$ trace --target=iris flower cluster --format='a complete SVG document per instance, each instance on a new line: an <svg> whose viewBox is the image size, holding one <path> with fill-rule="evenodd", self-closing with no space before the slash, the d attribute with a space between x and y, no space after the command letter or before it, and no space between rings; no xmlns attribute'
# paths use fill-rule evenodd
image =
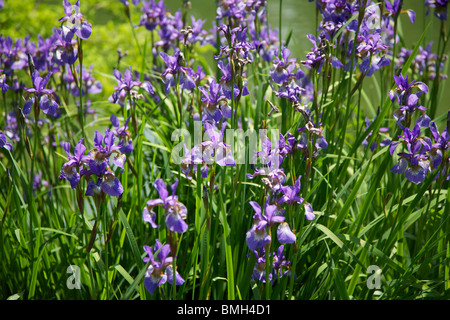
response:
<svg viewBox="0 0 450 320"><path fill-rule="evenodd" d="M450 147L448 131L448 127L445 128L442 134L439 133L436 123L429 118L426 113L426 108L420 105L420 95L428 93L428 88L425 83L413 80L409 81L407 75L400 74L399 76L393 76L397 87L390 91L390 97L393 101L397 101L400 107L394 112L394 116L397 120L398 127L403 131L403 135L398 135L398 140L391 141L389 149L391 156L399 145L404 145L404 151L396 153L399 158L398 163L391 168L392 173L403 174L411 182L418 184L424 181L426 175L431 173L436 169L441 169L441 173L445 172L444 169L448 164L448 160L446 156ZM427 136L422 135L422 128L429 128L433 139ZM414 126L410 130L410 125L414 118L416 119ZM420 116L416 117L414 115L418 111Z"/></svg>
<svg viewBox="0 0 450 320"><path fill-rule="evenodd" d="M411 63L412 75L417 77L423 81L433 80L438 76L440 80L447 79L447 74L442 73L444 68L444 64L448 57L447 55L443 55L440 64L436 54L432 52L433 41L430 41L425 48L419 45L419 50L414 58ZM413 50L402 47L397 57L397 62L395 66L395 71L399 72L404 64L409 58Z"/></svg>
<svg viewBox="0 0 450 320"><path fill-rule="evenodd" d="M62 143L69 160L62 166L60 177L60 181L64 179L70 182L72 190L77 187L83 176L88 180L85 196L92 196L101 195L102 192L111 196L120 196L123 192L123 188L113 169L111 168L112 164L123 170L126 159L126 154L132 152L132 147L130 147L131 140L127 131L127 123L120 129L118 124L118 120L115 116L111 116L111 121L115 129L106 128L104 136L96 130L94 137L94 148L85 155L86 149L83 143L84 138L80 139L74 149L74 154L71 153L71 147L69 142Z"/></svg>

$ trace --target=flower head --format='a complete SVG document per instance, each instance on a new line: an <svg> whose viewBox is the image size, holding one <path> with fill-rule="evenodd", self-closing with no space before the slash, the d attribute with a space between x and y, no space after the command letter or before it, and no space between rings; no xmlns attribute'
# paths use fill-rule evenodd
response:
<svg viewBox="0 0 450 320"><path fill-rule="evenodd" d="M33 88L25 88L25 92L26 91L34 96L30 98L26 101L23 110L24 114L28 115L31 110L31 106L35 103L35 99L39 99L39 104L40 108L45 114L53 116L57 116L57 111L58 105L57 101L59 99L54 91L50 89L46 88L52 74L48 73L44 78L40 75L39 71L35 70L32 74L31 77L33 85Z"/></svg>
<svg viewBox="0 0 450 320"><path fill-rule="evenodd" d="M196 87L195 81L191 77L188 72L188 68L181 65L183 64L184 58L180 50L177 49L172 57L164 52L160 52L160 56L166 64L166 69L162 72L161 77L165 84L165 94L169 93L171 87L176 87L177 81L181 89L192 89Z"/></svg>
<svg viewBox="0 0 450 320"><path fill-rule="evenodd" d="M78 142L74 149L74 154L71 153L70 148L70 143L67 142L63 143L63 147L69 159L70 160L63 164L59 178L60 180L65 179L69 181L72 189L75 189L78 184L80 180L80 170L83 166L83 164L87 162L89 158L85 154L86 147L83 144L83 138L78 141Z"/></svg>
<svg viewBox="0 0 450 320"><path fill-rule="evenodd" d="M173 264L172 265L173 258L169 256L171 252L169 244L162 245L156 238L154 247L146 246L143 247L148 256L143 258L144 263L151 262L145 274L144 283L146 289L152 294L154 294L155 289L167 282L171 285L175 279L175 285L182 285L185 281L176 270L174 280Z"/></svg>
<svg viewBox="0 0 450 320"><path fill-rule="evenodd" d="M74 35L81 39L88 39L92 32L92 26L86 19L80 11L80 2L79 0L73 5L67 0L63 0L64 11L66 15L59 20L62 25L63 36L66 41L70 41Z"/></svg>

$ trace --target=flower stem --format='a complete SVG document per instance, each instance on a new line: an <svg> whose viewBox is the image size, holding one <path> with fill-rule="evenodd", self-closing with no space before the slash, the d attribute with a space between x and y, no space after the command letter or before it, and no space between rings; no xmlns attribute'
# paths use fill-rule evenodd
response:
<svg viewBox="0 0 450 320"><path fill-rule="evenodd" d="M82 39L78 39L79 59L79 64L80 68L79 75L79 116L80 125L82 130L82 137L86 137L84 126L84 122L83 101L83 55L82 44L83 40Z"/></svg>

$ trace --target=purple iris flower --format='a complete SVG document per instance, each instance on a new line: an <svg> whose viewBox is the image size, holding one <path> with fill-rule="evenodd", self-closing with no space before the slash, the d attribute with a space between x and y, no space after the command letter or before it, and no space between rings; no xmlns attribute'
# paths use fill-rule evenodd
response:
<svg viewBox="0 0 450 320"><path fill-rule="evenodd" d="M68 142L63 143L63 147L69 159L70 160L63 164L59 178L60 180L65 179L69 181L72 189L75 189L78 184L80 180L80 168L82 168L84 163L88 163L89 157L85 155L86 148L83 144L84 137L78 141L78 142L74 149L74 154L71 153L70 148L70 143Z"/></svg>
<svg viewBox="0 0 450 320"><path fill-rule="evenodd" d="M320 73L322 68L323 64L326 60L327 55L326 50L326 46L325 41L328 41L324 37L320 36L319 41L319 45L317 45L318 40L313 34L308 34L307 37L313 45L312 51L306 54L306 60L300 62L310 69L317 69L317 72ZM330 55L330 59L331 65L335 68L342 68L343 65L336 56L331 57Z"/></svg>
<svg viewBox="0 0 450 320"><path fill-rule="evenodd" d="M109 101L114 103L118 103L122 105L125 98L129 94L133 97L137 96L137 90L140 88L144 89L147 92L152 95L154 94L154 89L149 81L145 81L141 82L134 79L132 70L131 66L127 68L123 75L119 70L115 69L113 73L117 81L117 86L115 86L113 94L109 97Z"/></svg>
<svg viewBox="0 0 450 320"><path fill-rule="evenodd" d="M51 70L53 66L52 65L53 49L53 45L56 40L56 35L54 34L49 37L50 38L44 39L41 35L37 34L38 42L38 49L33 57L33 61L36 69L42 72L46 70Z"/></svg>
<svg viewBox="0 0 450 320"><path fill-rule="evenodd" d="M102 86L101 82L97 80L93 77L92 72L93 64L87 70L83 64L82 81L82 96L86 96L86 92L92 94L97 94L102 92ZM68 89L73 96L78 97L79 95L79 89L77 85L73 74L70 68L66 70L65 79ZM78 64L75 71L80 75L80 69Z"/></svg>
<svg viewBox="0 0 450 320"><path fill-rule="evenodd" d="M201 99L205 107L206 112L203 119L205 121L212 120L218 122L222 117L227 118L231 118L231 109L227 104L221 105L220 102L225 100L225 96L221 94L220 88L220 84L216 83L215 79L212 79L208 88L201 86L200 85L199 89L203 95Z"/></svg>
<svg viewBox="0 0 450 320"><path fill-rule="evenodd" d="M286 174L285 174L283 169L281 168L269 167L268 168L256 169L253 175L251 174L246 174L247 178L252 179L257 176L261 175L263 177L261 180L269 189L275 192L279 191L281 187L282 187L286 180Z"/></svg>
<svg viewBox="0 0 450 320"><path fill-rule="evenodd" d="M46 114L52 116L56 116L58 105L56 101L58 98L53 90L49 89L46 89L47 84L52 74L48 73L46 77L42 78L39 71L35 70L31 76L34 88L25 88L26 91L33 94L34 96L26 101L22 112L26 115L30 114L31 108L35 101L34 99L39 99L40 109Z"/></svg>
<svg viewBox="0 0 450 320"><path fill-rule="evenodd" d="M102 192L101 183L102 182L101 179L97 179L97 183L95 182L91 179L89 179L88 182L86 189L85 195L88 196L100 196Z"/></svg>
<svg viewBox="0 0 450 320"><path fill-rule="evenodd" d="M305 89L299 86L296 82L297 81L291 81L287 84L285 83L278 88L279 89L274 88L272 82L269 83L272 89L276 96L281 98L286 99L291 102L300 102L300 97L305 91Z"/></svg>
<svg viewBox="0 0 450 320"><path fill-rule="evenodd" d="M420 125L417 123L411 131L409 128L403 128L403 136L400 135L398 136L401 141L392 141L390 145L390 154L392 155L395 150L400 143L403 143L407 145L407 148L416 153L420 150L422 146L428 149L427 152L431 147L431 140L428 138L423 138L419 137L421 132Z"/></svg>
<svg viewBox="0 0 450 320"><path fill-rule="evenodd" d="M408 75L403 76L401 73L399 76L394 75L394 80L398 88L391 89L389 93L389 97L393 102L395 97L396 97L399 105L407 105L405 104L412 105L417 103L418 97L423 93L427 93L428 89L427 85L422 82L416 82L416 80L408 81ZM419 90L414 94L411 92L413 88L417 88Z"/></svg>
<svg viewBox="0 0 450 320"><path fill-rule="evenodd" d="M194 81L197 87L199 87L200 82L206 77L206 73L204 72L202 67L199 64L197 67L197 71L193 72L195 71L191 68L188 68L188 74Z"/></svg>
<svg viewBox="0 0 450 320"><path fill-rule="evenodd" d="M252 53L256 48L253 43L247 41L247 27L241 25L235 28L230 29L228 25L222 25L216 30L224 32L227 41L227 45L220 47L220 51L218 55L213 57L217 60L223 58L234 61L238 65L244 65L253 62L254 58Z"/></svg>
<svg viewBox="0 0 450 320"><path fill-rule="evenodd" d="M283 160L286 154L287 154L286 149L286 145L284 137L280 133L280 139L275 141L273 145L271 141L268 137L264 137L262 141L261 147L261 151L257 151L254 155L251 160L253 166L255 162L259 158L262 165L266 168L271 168L276 169L280 167Z"/></svg>
<svg viewBox="0 0 450 320"><path fill-rule="evenodd" d="M295 186L285 186L281 187L281 191L283 195L279 200L278 198L277 203L286 203L291 205L296 203L300 204L305 200L301 197L297 195L299 194L301 188L301 184L300 180L301 176L299 177L298 177L294 185Z"/></svg>
<svg viewBox="0 0 450 320"><path fill-rule="evenodd" d="M359 66L361 71L368 77L372 76L374 72L378 70L382 67L390 64L389 58L388 60L384 54L388 48L382 40L380 32L372 32L367 27L361 34L359 38L359 44L356 49L358 56L363 60Z"/></svg>
<svg viewBox="0 0 450 320"><path fill-rule="evenodd" d="M174 280L173 269L173 258L169 256L171 252L169 244L162 245L156 238L154 247L146 246L143 247L144 251L149 255L142 260L146 263L151 262L145 274L144 283L146 289L153 295L156 288L167 282L172 285ZM182 285L185 281L176 270L175 273L175 285Z"/></svg>
<svg viewBox="0 0 450 320"><path fill-rule="evenodd" d="M188 68L181 65L184 59L180 50L177 48L173 56L169 56L166 52L160 52L160 56L166 64L166 68L161 75L161 77L165 84L165 94L169 93L171 87L176 87L176 82L177 80L181 89L193 89L196 85L194 80L189 76L188 72Z"/></svg>
<svg viewBox="0 0 450 320"><path fill-rule="evenodd" d="M284 245L280 245L275 252L269 253L269 257L273 262L272 269L268 275L268 279L271 284L273 280L282 278L284 276L289 276L291 272L289 267L290 261L285 260L285 257L283 253L284 249ZM262 283L266 283L266 259L265 248L254 250L252 251L256 258L256 260L251 279L261 281Z"/></svg>
<svg viewBox="0 0 450 320"><path fill-rule="evenodd" d="M123 188L119 180L115 175L113 171L108 167L103 173L100 184L100 187L103 192L111 196L120 196L123 192Z"/></svg>
<svg viewBox="0 0 450 320"><path fill-rule="evenodd" d="M232 100L233 96L236 99L241 91L236 83L234 83L234 89L232 89L232 84L233 84L230 64L225 64L221 59L217 64L222 73L222 75L219 81L221 88L221 92L228 100ZM245 96L249 94L248 88L244 82L241 95Z"/></svg>
<svg viewBox="0 0 450 320"><path fill-rule="evenodd" d="M67 0L63 0L64 12L67 15L58 20L62 23L62 28L63 36L66 41L70 41L74 35L81 39L88 39L92 32L92 26L86 19L80 11L80 2L79 0L73 5Z"/></svg>
<svg viewBox="0 0 450 320"><path fill-rule="evenodd" d="M124 125L120 128L120 123L118 118L113 114L112 116L111 114L110 120L114 128L113 132L115 135L119 140L118 144L120 153L125 154L131 153L133 149L131 134L128 130L128 124L131 117L129 117L124 121Z"/></svg>
<svg viewBox="0 0 450 320"><path fill-rule="evenodd" d="M108 166L110 157L113 151L116 152L120 148L114 145L114 133L108 129L107 128L104 139L102 135L97 130L94 135L94 149L88 153L89 159L88 164L92 173L96 175L101 176Z"/></svg>
<svg viewBox="0 0 450 320"><path fill-rule="evenodd" d="M252 279L255 280L261 281L262 283L266 283L266 267L265 250L266 249L262 248L257 250L252 250L256 257L256 260L252 275ZM271 271L268 276L269 283L273 281L272 280L273 275Z"/></svg>
<svg viewBox="0 0 450 320"><path fill-rule="evenodd" d="M14 70L19 70L23 69L28 66L28 52L32 57L35 53L35 49L34 44L30 46L29 41L30 36L26 36L23 40L18 38L14 44L11 37L4 38L0 35L0 53L2 53L2 58L1 60L4 71L7 76L11 76ZM24 43L23 45L22 40Z"/></svg>
<svg viewBox="0 0 450 320"><path fill-rule="evenodd" d="M0 69L0 85L1 91L3 94L7 92L6 91L9 89L9 85L6 82L6 75L1 73L4 71Z"/></svg>
<svg viewBox="0 0 450 320"><path fill-rule="evenodd" d="M155 57L157 54L157 49L160 48L163 52L167 52L171 49L175 50L173 51L179 50L177 46L179 42L183 41L183 35L181 31L184 27L181 10L180 8L174 15L166 14L162 18L159 22L159 28L157 31L159 38L159 40L155 42L154 47L152 51Z"/></svg>
<svg viewBox="0 0 450 320"><path fill-rule="evenodd" d="M314 220L315 216L313 212L312 206L301 197L298 195L300 191L301 187L300 179L301 181L301 176L299 176L293 186L283 186L279 189L283 195L277 200L277 204L286 203L290 205L297 204L303 204L305 211L305 216L307 220Z"/></svg>
<svg viewBox="0 0 450 320"><path fill-rule="evenodd" d="M278 84L287 83L292 75L292 73L295 68L295 63L297 59L293 58L289 59L290 50L283 46L281 53L281 60L278 56L278 50L276 53L274 61L273 59L273 64L274 68L270 72L271 80Z"/></svg>
<svg viewBox="0 0 450 320"><path fill-rule="evenodd" d="M405 177L411 182L418 184L422 182L425 178L426 174L429 169L429 162L426 155L424 154L399 153L400 158L398 163L393 167L391 168L391 172L399 174L405 174Z"/></svg>
<svg viewBox="0 0 450 320"><path fill-rule="evenodd" d="M227 124L225 121L222 125L221 131L215 125L205 122L204 127L205 127L205 131L211 140L202 142L201 145L203 148L203 161L209 164L213 162L214 158L220 166L234 166L235 162L231 152L230 145L225 144L223 141L224 133Z"/></svg>
<svg viewBox="0 0 450 320"><path fill-rule="evenodd" d="M246 235L246 239L247 245L250 250L254 250L263 248L267 244L271 242L271 236L267 234L266 228L269 228L276 223L280 223L284 221L285 217L281 215L278 215L278 207L275 205L270 205L266 202L264 210L264 214L262 214L261 208L258 203L254 201L250 201L249 203L255 211L255 215L253 217L254 221L253 225ZM279 233L281 236L281 240L285 239L283 235L287 235L287 239L291 237L284 229Z"/></svg>
<svg viewBox="0 0 450 320"><path fill-rule="evenodd" d="M142 13L139 24L140 26L144 26L147 30L151 31L156 29L156 28L164 18L165 15L168 10L165 9L165 4L162 0L157 3L153 0L148 1L142 1L143 6L142 9Z"/></svg>
<svg viewBox="0 0 450 320"><path fill-rule="evenodd" d="M51 61L57 65L62 66L66 64L73 65L78 58L78 48L76 39L68 39L64 38L62 31L59 29L54 28L54 40L52 44L52 49L54 53Z"/></svg>
<svg viewBox="0 0 450 320"><path fill-rule="evenodd" d="M13 110L6 114L6 124L3 128L5 136L10 140L10 141L15 143L20 141L21 139L21 133L19 128L18 117L18 112L15 111L17 110ZM29 122L28 118L24 118L25 122L27 125ZM30 129L28 129L28 133L31 135ZM3 140L6 141L8 140Z"/></svg>
<svg viewBox="0 0 450 320"><path fill-rule="evenodd" d="M437 75L441 79L446 79L447 75L440 73L444 68L444 62L442 61L438 65L438 58L437 54L433 53L431 49L434 41L430 41L428 45L425 48L419 47L419 51L412 63L412 66L414 66L413 70L417 70L419 75L423 76L427 74L430 80L434 80ZM403 63L408 59L411 54L412 50L407 50L406 54L407 56L403 58ZM399 62L401 64L401 58Z"/></svg>
<svg viewBox="0 0 450 320"><path fill-rule="evenodd" d="M285 244L291 244L295 242L296 241L296 237L294 233L291 230L288 223L283 221L284 222L279 223L278 227L277 228L277 238L280 243Z"/></svg>
<svg viewBox="0 0 450 320"><path fill-rule="evenodd" d="M448 131L448 127L445 128L441 135L439 132L435 122L432 121L429 127L433 137L435 143L432 144L431 149L429 153L433 167L434 168L438 168L442 161L444 155L450 148L450 140Z"/></svg>
<svg viewBox="0 0 450 320"><path fill-rule="evenodd" d="M280 148L278 146L279 141L276 141L275 148L272 149L272 144L269 138L264 138L262 146L262 151L257 151L252 159L252 167L255 162L256 157L261 159L262 167L261 169L255 169L255 172L252 174L248 174L245 176L249 179L252 179L257 176L262 176L262 182L270 189L275 192L278 192L284 184L286 180L286 175L283 169L280 167L284 157L280 152Z"/></svg>
<svg viewBox="0 0 450 320"><path fill-rule="evenodd" d="M394 0L392 4L390 1L385 1L385 6L389 15L391 16L395 16L400 13L402 12L406 12L407 13L412 24L414 24L416 15L414 11L410 9L405 10L401 12L403 1L399 0Z"/></svg>
<svg viewBox="0 0 450 320"><path fill-rule="evenodd" d="M194 172L198 171L198 166L202 166L200 168L201 174L201 178L207 178L209 170L207 164L203 160L202 149L201 145L195 145L190 151L184 144L184 157L180 166L182 171L189 180L191 180L193 176Z"/></svg>
<svg viewBox="0 0 450 320"><path fill-rule="evenodd" d="M49 186L50 188L50 183L47 181L42 179L42 172L43 171L39 170L39 173L35 173L33 177L33 189L34 191L39 190L44 186L48 188Z"/></svg>
<svg viewBox="0 0 450 320"><path fill-rule="evenodd" d="M0 132L0 148L4 148L10 151L10 152L12 151L12 147L11 143L8 142L6 137L4 133L1 130Z"/></svg>
<svg viewBox="0 0 450 320"><path fill-rule="evenodd" d="M418 120L419 125L422 127L428 127L430 120L429 116L425 114L426 108L420 105L419 104L419 98L421 94L429 92L427 85L422 82L416 82L416 80L409 82L407 74L404 78L401 73L399 76L394 75L394 80L397 85L397 88L391 89L389 93L390 100L394 101L396 96L400 108L394 112L394 118L396 118L398 125L403 128L402 122L406 121L406 126L409 126L408 122L412 114L417 110L422 113ZM418 89L415 93L411 92L414 88Z"/></svg>
<svg viewBox="0 0 450 320"><path fill-rule="evenodd" d="M199 20L201 19L196 20L192 15L191 18L191 26L187 27L187 28L184 32L185 41L187 44L191 44L200 43L201 45L205 43L205 40L208 35L208 34L204 29L203 31L203 26L206 21L207 20Z"/></svg>
<svg viewBox="0 0 450 320"><path fill-rule="evenodd" d="M364 73L366 77L371 77L375 72L379 70L384 66L390 65L390 60L384 56L373 55L375 56L370 57L370 55L365 58L364 58L362 62L359 66L361 72Z"/></svg>
<svg viewBox="0 0 450 320"><path fill-rule="evenodd" d="M322 123L319 123L317 128L313 123L311 117L311 121L307 122L305 126L298 128L298 130L301 134L301 138L297 147L301 149L306 149L307 147L307 137L306 132L308 132L311 137L316 136L314 144L316 149L324 149L328 148L328 143L325 138L323 134L323 130Z"/></svg>
<svg viewBox="0 0 450 320"><path fill-rule="evenodd" d="M405 177L410 181L416 184L421 183L425 178L426 174L430 168L430 162L427 154L431 149L431 140L427 137L419 137L420 133L420 125L416 123L416 124L412 131L407 128L403 128L404 136L399 136L400 141L395 141L391 143L390 150L390 154L392 155L394 151L400 143L406 144L407 152L398 153L399 159L398 163L391 168L391 172L399 174L405 174Z"/></svg>
<svg viewBox="0 0 450 320"><path fill-rule="evenodd" d="M189 228L185 221L187 214L187 209L184 204L178 201L178 197L176 195L176 191L178 183L178 178L171 188L173 194L169 196L166 185L162 179L158 178L154 185L159 194L160 198L149 200L143 211L143 220L149 223L154 229L159 227L156 223L156 215L153 209L156 206L162 206L165 211L165 221L166 225L171 232L183 233Z"/></svg>
<svg viewBox="0 0 450 320"><path fill-rule="evenodd" d="M284 245L280 245L277 250L273 255L273 273L275 278L280 278L282 277L290 274L290 269L289 267L290 261L285 260L285 257L283 253L284 247ZM285 272L282 268L286 268Z"/></svg>

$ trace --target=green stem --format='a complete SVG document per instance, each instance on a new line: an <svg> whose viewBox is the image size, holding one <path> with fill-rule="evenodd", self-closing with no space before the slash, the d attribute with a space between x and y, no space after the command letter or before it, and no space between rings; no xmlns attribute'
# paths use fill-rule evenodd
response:
<svg viewBox="0 0 450 320"><path fill-rule="evenodd" d="M84 125L84 121L83 102L83 97L82 93L83 85L83 55L82 44L83 40L81 39L77 39L79 40L78 44L79 48L79 64L80 68L79 75L79 118L80 124L82 131L82 137L86 137Z"/></svg>
<svg viewBox="0 0 450 320"><path fill-rule="evenodd" d="M107 213L105 209L106 202L104 201L103 200L100 206L100 213L103 217L103 229L105 245L105 271L106 291L106 298L108 301L109 297L109 253L108 238L107 217Z"/></svg>

